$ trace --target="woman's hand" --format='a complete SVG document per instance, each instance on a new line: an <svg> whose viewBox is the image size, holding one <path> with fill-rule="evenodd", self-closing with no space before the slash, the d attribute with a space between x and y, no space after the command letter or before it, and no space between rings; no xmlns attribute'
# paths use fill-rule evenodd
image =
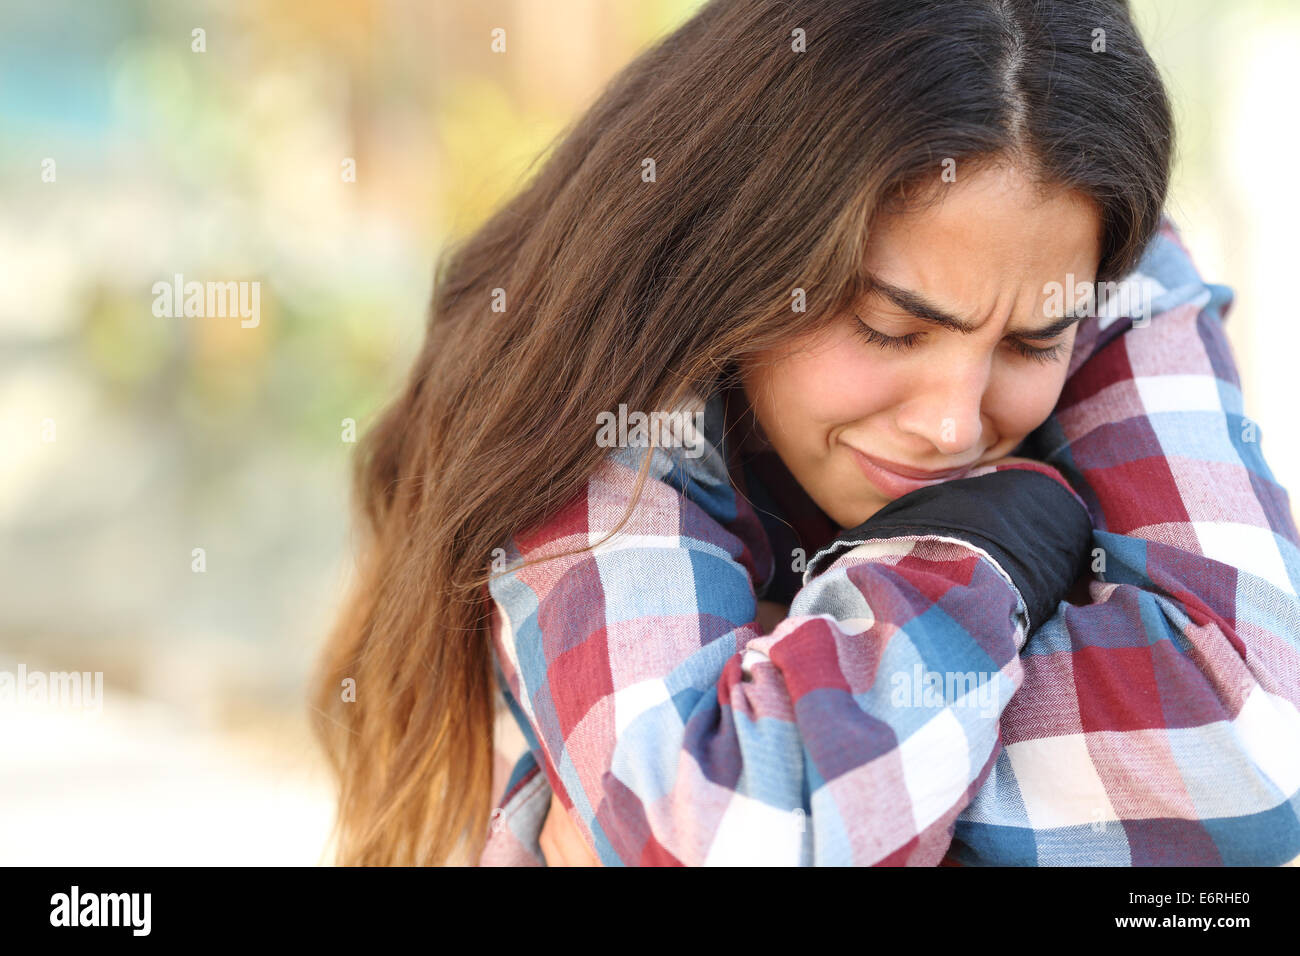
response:
<svg viewBox="0 0 1300 956"><path fill-rule="evenodd" d="M547 866L601 866L600 861L589 847L559 801L553 796L539 840Z"/></svg>
<svg viewBox="0 0 1300 956"><path fill-rule="evenodd" d="M755 623L760 633L767 635L788 616L789 606L766 600L759 600Z"/></svg>

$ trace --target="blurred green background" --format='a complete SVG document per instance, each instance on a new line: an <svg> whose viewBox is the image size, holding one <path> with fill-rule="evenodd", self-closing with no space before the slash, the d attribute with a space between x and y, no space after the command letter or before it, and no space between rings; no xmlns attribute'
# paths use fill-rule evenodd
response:
<svg viewBox="0 0 1300 956"><path fill-rule="evenodd" d="M449 236L466 233L523 181L536 157L634 53L694 12L698 0L452 0L56 2L0 5L0 667L104 672L103 712L0 714L0 863L316 863L333 808L322 766L306 728L304 682L349 578L348 420L363 432L400 382L421 339L435 253ZM1300 337L1293 300L1295 103L1300 86L1300 9L1291 1L1135 0L1136 17L1174 98L1180 147L1170 208L1207 279L1234 286L1239 297L1228 326L1267 459L1287 488L1300 488L1300 451L1292 418ZM237 318L155 317L152 285L180 273L188 280L260 282L260 323L244 329ZM492 28L506 28L507 52L491 52ZM203 548L206 570L193 571L193 549Z"/></svg>

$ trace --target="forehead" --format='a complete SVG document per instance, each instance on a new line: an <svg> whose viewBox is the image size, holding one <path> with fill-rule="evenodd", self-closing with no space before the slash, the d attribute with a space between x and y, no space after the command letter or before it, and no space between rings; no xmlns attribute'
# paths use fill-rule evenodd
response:
<svg viewBox="0 0 1300 956"><path fill-rule="evenodd" d="M972 170L965 174L959 166L955 183L938 183L923 206L885 211L872 224L866 247L865 271L900 285L972 299L1008 294L1009 288L1039 286L1048 281L1061 281L1067 272L1074 272L1080 281L1092 281L1100 258L1102 227L1098 205L1080 192L1042 186L1013 166Z"/></svg>

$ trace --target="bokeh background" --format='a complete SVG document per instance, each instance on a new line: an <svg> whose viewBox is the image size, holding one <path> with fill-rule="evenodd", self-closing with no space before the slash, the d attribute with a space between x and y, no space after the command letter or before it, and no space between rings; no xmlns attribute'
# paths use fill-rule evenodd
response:
<svg viewBox="0 0 1300 956"><path fill-rule="evenodd" d="M349 418L361 434L402 379L421 338L435 254L448 237L468 232L523 181L537 156L633 54L692 14L700 0L150 0L0 2L0 669L104 672L102 708L88 713L65 707L0 713L0 864L323 863L333 795L307 725L305 681L349 579L353 545L348 506ZM1247 413L1260 425L1265 455L1284 486L1300 492L1300 451L1295 424L1300 327L1293 295L1300 205L1291 169L1300 148L1294 108L1300 89L1300 6L1290 0L1134 0L1135 15L1174 99L1180 143L1170 209L1207 280L1232 285L1239 297L1227 325L1243 377ZM237 318L156 318L152 285L180 273L188 280L260 282L260 324L244 329ZM491 52L492 28L506 28L507 52ZM193 571L194 549L203 548L205 571Z"/></svg>

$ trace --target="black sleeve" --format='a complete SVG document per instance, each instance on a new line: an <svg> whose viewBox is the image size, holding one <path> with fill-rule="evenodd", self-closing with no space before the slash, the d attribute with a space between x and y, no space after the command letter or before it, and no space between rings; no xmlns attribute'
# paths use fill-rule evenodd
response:
<svg viewBox="0 0 1300 956"><path fill-rule="evenodd" d="M891 502L858 527L846 530L809 560L805 583L832 564L836 556L864 542L908 535L940 535L965 541L986 552L1011 578L1028 607L1030 631L1049 618L1084 568L1092 533L1090 516L1082 504L1052 477L1026 469L1010 469L970 478L958 479L914 491Z"/></svg>

